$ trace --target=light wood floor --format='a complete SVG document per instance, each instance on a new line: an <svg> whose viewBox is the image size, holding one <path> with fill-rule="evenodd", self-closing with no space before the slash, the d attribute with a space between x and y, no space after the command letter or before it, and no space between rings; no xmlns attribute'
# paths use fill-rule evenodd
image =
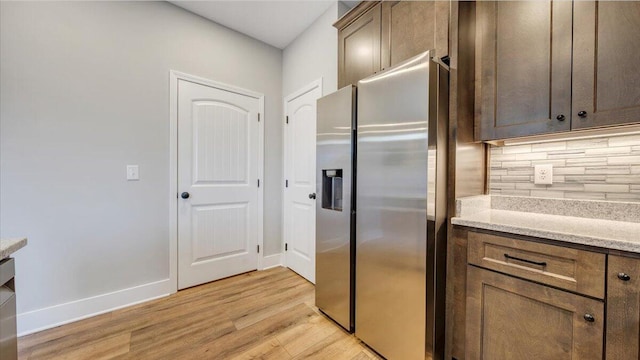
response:
<svg viewBox="0 0 640 360"><path fill-rule="evenodd" d="M34 334L19 338L19 359L256 359L334 359L363 360L380 358L356 339L319 313L314 304L314 286L287 268L275 268L266 271L249 273L188 289L168 297L108 313Z"/></svg>

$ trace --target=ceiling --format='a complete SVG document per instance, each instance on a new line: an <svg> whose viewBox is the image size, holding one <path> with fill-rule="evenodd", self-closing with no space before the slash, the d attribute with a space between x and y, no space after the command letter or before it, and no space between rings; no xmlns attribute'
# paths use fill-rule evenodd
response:
<svg viewBox="0 0 640 360"><path fill-rule="evenodd" d="M330 7L336 0L299 0L277 1L268 0L256 1L247 0L207 1L174 1L170 2L189 11L204 17L224 26L240 32L278 48L283 49ZM345 4L351 8L357 2L351 1Z"/></svg>

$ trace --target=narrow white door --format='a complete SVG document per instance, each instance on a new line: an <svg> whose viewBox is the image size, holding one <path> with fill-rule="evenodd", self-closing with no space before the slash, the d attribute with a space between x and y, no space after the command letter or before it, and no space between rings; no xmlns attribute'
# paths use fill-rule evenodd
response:
<svg viewBox="0 0 640 360"><path fill-rule="evenodd" d="M315 284L315 203L316 183L316 100L322 96L321 81L317 81L304 89L286 98L285 111L287 118L285 129L285 197L284 212L285 265L311 282Z"/></svg>
<svg viewBox="0 0 640 360"><path fill-rule="evenodd" d="M258 262L258 134L259 128L258 121L259 99L224 90L187 81L180 79L178 85L178 288L181 289L256 269Z"/></svg>

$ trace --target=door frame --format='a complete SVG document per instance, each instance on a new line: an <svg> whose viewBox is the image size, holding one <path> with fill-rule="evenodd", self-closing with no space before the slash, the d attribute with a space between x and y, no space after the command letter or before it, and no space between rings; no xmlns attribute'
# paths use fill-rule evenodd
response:
<svg viewBox="0 0 640 360"><path fill-rule="evenodd" d="M182 80L227 91L254 98L259 101L258 148L258 177L261 183L258 189L258 201L257 206L258 214L257 225L258 243L260 250L256 266L257 270L262 270L264 266L264 182L264 125L266 116L264 114L264 94L204 78L177 71L170 69L169 74L170 93L169 112L169 186L169 226L170 230L169 245L169 273L170 293L176 293L178 289L178 210L178 129L178 81Z"/></svg>
<svg viewBox="0 0 640 360"><path fill-rule="evenodd" d="M286 214L287 216L286 206L288 198L288 194L284 183L287 179L288 170L287 144L288 146L287 135L287 128L286 117L288 113L288 102L294 99L318 88L320 91L321 97L325 95L323 91L323 76L309 83L283 98L283 110L284 114L283 119L283 185L282 201L283 206L282 211L282 239L281 244L282 262L283 266L289 268L285 249L286 237Z"/></svg>

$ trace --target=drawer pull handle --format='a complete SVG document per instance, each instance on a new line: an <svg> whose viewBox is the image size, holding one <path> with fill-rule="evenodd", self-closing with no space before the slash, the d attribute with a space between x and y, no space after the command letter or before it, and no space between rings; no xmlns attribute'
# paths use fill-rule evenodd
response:
<svg viewBox="0 0 640 360"><path fill-rule="evenodd" d="M586 314L585 313L584 318L587 322L594 322L595 320L594 316L590 314Z"/></svg>
<svg viewBox="0 0 640 360"><path fill-rule="evenodd" d="M625 281L629 281L631 279L629 275L625 273L618 273L617 276L620 280Z"/></svg>
<svg viewBox="0 0 640 360"><path fill-rule="evenodd" d="M547 264L546 262L540 262L524 259L512 256L509 256L511 255L505 253L504 256L507 259L515 260L518 261L528 263L535 265L544 267L548 265Z"/></svg>

